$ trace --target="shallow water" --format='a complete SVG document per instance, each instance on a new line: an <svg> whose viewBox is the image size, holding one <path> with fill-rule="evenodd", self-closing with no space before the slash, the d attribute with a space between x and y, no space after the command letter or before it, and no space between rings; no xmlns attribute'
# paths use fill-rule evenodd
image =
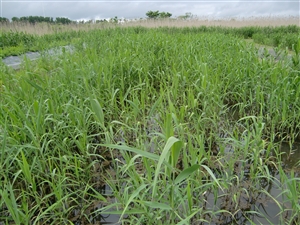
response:
<svg viewBox="0 0 300 225"><path fill-rule="evenodd" d="M210 224L216 225L235 224L252 224L247 221L246 215L256 224L282 224L278 215L281 211L280 207L284 207L286 211L284 215L288 218L290 214L291 204L286 200L282 194L279 173L274 168L270 170L270 174L275 178L273 182L261 182L260 187L256 186L257 190L264 190L268 193L280 203L279 207L276 203L269 195L259 191L244 193L239 193L241 197L240 197L238 205L232 201L232 193L238 193L241 188L238 188L234 185L225 193L219 190L218 196L220 196L215 205L214 198L214 193L207 193L205 197L206 205L206 210L211 211L216 211L223 209L234 213L234 217L227 213L220 213L209 222L211 223L199 223L203 225ZM289 157L284 157L284 155L288 156L290 147L287 142L281 145L281 151L283 155L282 159L284 164L287 169L291 169L295 167L300 159L300 143L293 145L294 152L292 161ZM100 224L122 224L117 221L121 218L117 215L103 214L99 214L98 216L93 218L92 222L96 224L100 221ZM106 184L101 191L102 196L112 196L112 190ZM247 179L240 182L240 186L248 190L253 186ZM94 210L101 209L102 204L96 205ZM261 214L246 214L250 211L255 211ZM111 203L115 201L115 198L110 198ZM195 221L190 224L200 224ZM76 225L85 225L80 223L79 223ZM206 218L205 219L210 220L210 218Z"/></svg>
<svg viewBox="0 0 300 225"><path fill-rule="evenodd" d="M295 143L290 147L289 143L282 143L281 146L282 159L287 170L294 169L295 169L295 176L300 177L300 143Z"/></svg>
<svg viewBox="0 0 300 225"><path fill-rule="evenodd" d="M69 46L64 46L50 49L46 51L41 53L39 52L28 52L24 54L17 56L10 56L3 59L3 63L10 67L14 69L19 69L24 61L25 57L26 58L32 61L36 60L40 58L44 55L48 55L52 56L55 55L59 55L63 54L64 51L68 52L73 53L75 49L73 46L67 45Z"/></svg>

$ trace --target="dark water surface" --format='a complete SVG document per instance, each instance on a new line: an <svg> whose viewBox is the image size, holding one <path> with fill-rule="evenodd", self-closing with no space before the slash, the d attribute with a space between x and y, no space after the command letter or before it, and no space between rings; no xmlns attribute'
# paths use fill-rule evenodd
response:
<svg viewBox="0 0 300 225"><path fill-rule="evenodd" d="M206 225L211 224L215 225L238 224L252 224L247 221L247 217L252 220L256 224L282 224L285 222L280 220L279 213L283 211L279 207L286 209L283 216L290 217L292 212L292 205L282 193L282 189L286 188L280 183L280 176L278 171L274 168L270 170L270 175L275 178L273 182L266 181L259 184L261 185L254 187L258 190L265 190L268 194L258 191L251 191L252 186L253 185L246 180L240 181L239 185L246 189L249 193L240 193L241 188L236 188L234 184L226 193L219 190L218 196L222 196L215 202L214 193L206 193L204 198L206 202L205 207L207 211L217 211L222 209L230 212L234 214L234 217L227 213L220 213L218 216L210 218L204 218L211 222L209 223L190 222L193 224L197 224ZM292 146L292 152L290 152L290 145L287 143L282 143L280 149L282 153L282 161L287 172L293 168L295 171L295 177L300 177L300 168L298 164L300 160L300 143L297 143ZM100 221L100 224L118 224L119 216L117 215L102 214L92 220L96 223ZM111 195L111 189L106 185L102 192L103 196ZM241 196L238 201L238 205L233 201L232 194L237 192ZM254 212L258 212L258 214L250 213L246 213L251 211ZM101 209L101 205L97 205L97 209ZM116 201L112 197L111 201ZM78 225L84 225L79 223L78 223ZM294 157L288 157L292 155Z"/></svg>

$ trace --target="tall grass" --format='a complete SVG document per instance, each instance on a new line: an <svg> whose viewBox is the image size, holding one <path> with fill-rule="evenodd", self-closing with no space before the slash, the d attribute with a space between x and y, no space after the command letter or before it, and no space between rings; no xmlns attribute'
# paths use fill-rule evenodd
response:
<svg viewBox="0 0 300 225"><path fill-rule="evenodd" d="M114 28L87 32L85 38L74 43L76 50L74 54L66 52L57 57L46 56L32 63L27 62L19 72L1 66L1 105L0 110L1 178L0 222L21 224L86 224L95 222L98 214L105 213L119 214L122 223L151 224L216 224L269 223L299 223L299 188L296 172L287 171L277 142L286 140L292 143L299 138L298 70L287 55L279 62L266 58L260 59L254 46L231 34L196 32L195 28L161 28L151 29L135 27L131 28ZM269 217L265 210L267 204L273 204L277 213L276 217ZM111 189L110 197L101 191L106 183ZM281 199L271 193L273 185L279 190ZM289 208L283 207L284 202Z"/></svg>
<svg viewBox="0 0 300 225"><path fill-rule="evenodd" d="M288 23L278 23L279 18L276 18L276 27L273 23L251 24L251 19L241 27L234 24L238 22L243 24L246 20L230 20L219 21L211 23L211 20L202 21L197 19L189 20L170 19L158 20L127 21L126 23L114 24L116 23L86 24L76 24L66 25L39 23L34 25L21 23L8 23L2 24L3 28L0 33L0 49L1 47L0 57L4 57L12 55L19 55L29 51L40 51L58 46L69 45L75 42L80 38L85 38L87 32L92 30L107 29L125 27L134 27L137 33L145 31L146 28L153 27L162 27L166 32L177 33L179 29L171 29L181 27L182 32L192 33L197 32L232 34L247 39L252 39L257 43L277 47L281 49L287 48L291 50L297 45L298 38L298 34L300 30L299 23L292 23L297 18L281 18ZM259 21L267 21L266 18Z"/></svg>

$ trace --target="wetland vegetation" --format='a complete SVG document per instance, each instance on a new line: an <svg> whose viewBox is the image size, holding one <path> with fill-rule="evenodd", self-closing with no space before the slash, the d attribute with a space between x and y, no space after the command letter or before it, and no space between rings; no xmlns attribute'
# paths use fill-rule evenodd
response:
<svg viewBox="0 0 300 225"><path fill-rule="evenodd" d="M121 224L300 224L299 150L300 114L300 46L299 27L293 26L274 28L251 27L246 28L200 27L160 27L156 28L116 26L98 30L70 31L66 41L74 46L75 52L64 51L60 56L44 56L33 62L26 60L18 71L0 64L0 164L0 224L100 224L105 221L104 215L117 215ZM259 55L256 45L242 39L256 37L272 44L281 56L279 60L269 55L267 49L263 57ZM276 37L278 42L269 41ZM291 45L286 44L289 38Z"/></svg>

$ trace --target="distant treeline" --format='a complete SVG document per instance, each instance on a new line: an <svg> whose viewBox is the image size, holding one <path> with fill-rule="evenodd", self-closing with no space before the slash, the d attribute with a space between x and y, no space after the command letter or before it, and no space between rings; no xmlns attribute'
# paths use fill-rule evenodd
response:
<svg viewBox="0 0 300 225"><path fill-rule="evenodd" d="M11 21L8 19L4 17L0 17L0 22L27 22L32 24L44 22L49 23L58 23L63 24L78 23L75 21L73 21L67 18L63 17L56 17L55 19L52 17L34 16L25 16L21 17L12 17Z"/></svg>
<svg viewBox="0 0 300 225"><path fill-rule="evenodd" d="M85 20L77 21L73 21L68 18L62 17L57 17L54 19L53 17L33 16L25 16L21 17L12 17L11 22L8 18L2 17L0 17L0 23L8 23L21 22L33 24L38 23L44 22L54 24L61 24L80 23L100 23L105 22L118 23L119 20L117 16L113 17L115 18L97 20L93 20L83 21Z"/></svg>

